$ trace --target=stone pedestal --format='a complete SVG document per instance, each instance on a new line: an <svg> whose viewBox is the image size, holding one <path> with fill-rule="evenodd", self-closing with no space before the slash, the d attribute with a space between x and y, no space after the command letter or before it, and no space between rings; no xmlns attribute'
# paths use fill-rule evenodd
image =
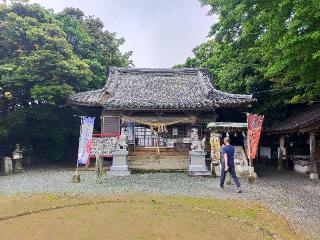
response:
<svg viewBox="0 0 320 240"><path fill-rule="evenodd" d="M107 173L108 176L126 176L130 175L130 172L128 168L128 159L127 161L128 155L128 151L126 150L120 149L113 151L113 160L112 165L110 169Z"/></svg>
<svg viewBox="0 0 320 240"><path fill-rule="evenodd" d="M257 175L253 166L252 167L248 166L247 168L248 170L247 171L247 175L250 176L250 169L251 167L251 171L252 177L257 178ZM241 177L241 172L240 175Z"/></svg>
<svg viewBox="0 0 320 240"><path fill-rule="evenodd" d="M205 151L201 150L193 150L189 152L190 156L190 164L188 170L189 175L196 176L206 176L211 175L211 171L209 171L206 165L205 160L205 155L206 155Z"/></svg>
<svg viewBox="0 0 320 240"><path fill-rule="evenodd" d="M310 179L313 180L319 180L319 178L318 174L313 172L314 173L310 173Z"/></svg>
<svg viewBox="0 0 320 240"><path fill-rule="evenodd" d="M4 157L2 160L1 169L4 173L5 175L9 175L13 173L13 169L12 158L8 157Z"/></svg>
<svg viewBox="0 0 320 240"><path fill-rule="evenodd" d="M14 168L14 172L19 173L21 173L23 171L22 162L22 158L18 159L13 160L15 161Z"/></svg>
<svg viewBox="0 0 320 240"><path fill-rule="evenodd" d="M81 181L80 175L78 174L76 174L72 176L72 178L71 182L74 183L80 183Z"/></svg>
<svg viewBox="0 0 320 240"><path fill-rule="evenodd" d="M220 177L221 176L220 165L221 164L217 165L214 165L212 170L215 174L215 176Z"/></svg>

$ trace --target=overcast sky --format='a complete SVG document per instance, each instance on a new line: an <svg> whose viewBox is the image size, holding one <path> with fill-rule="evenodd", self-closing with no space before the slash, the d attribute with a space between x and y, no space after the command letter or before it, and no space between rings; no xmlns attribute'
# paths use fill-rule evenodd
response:
<svg viewBox="0 0 320 240"><path fill-rule="evenodd" d="M207 8L201 6L198 0L89 0L33 0L30 2L36 2L48 8L52 8L56 11L60 11L66 7L77 7L84 11L86 15L93 15L99 17L104 23L106 29L112 32L117 32L119 37L124 37L126 41L124 45L121 49L124 51L133 51L132 58L136 67L171 67L176 64L184 62L188 56L192 56L192 49L201 43L205 41L210 27L218 19L214 16L206 16Z"/></svg>

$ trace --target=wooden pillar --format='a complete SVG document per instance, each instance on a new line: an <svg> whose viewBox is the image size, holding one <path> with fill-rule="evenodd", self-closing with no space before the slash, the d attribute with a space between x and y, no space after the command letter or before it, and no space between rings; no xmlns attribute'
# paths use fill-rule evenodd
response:
<svg viewBox="0 0 320 240"><path fill-rule="evenodd" d="M281 135L280 138L279 145L280 143L279 149L278 164L278 168L277 166L278 171L284 170L283 169L283 156L285 155L283 155L285 140L285 135Z"/></svg>
<svg viewBox="0 0 320 240"><path fill-rule="evenodd" d="M317 172L317 166L316 149L317 148L315 132L310 132L309 135L310 154L310 179L319 179Z"/></svg>

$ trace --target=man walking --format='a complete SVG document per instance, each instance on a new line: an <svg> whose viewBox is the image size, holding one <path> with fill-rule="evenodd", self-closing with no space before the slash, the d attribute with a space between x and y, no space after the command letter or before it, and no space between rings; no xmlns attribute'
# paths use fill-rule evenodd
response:
<svg viewBox="0 0 320 240"><path fill-rule="evenodd" d="M237 187L237 192L240 193L241 193L240 183L238 177L236 176L234 160L234 148L231 144L230 146L230 141L229 137L225 137L224 139L224 143L225 145L222 149L222 157L221 166L222 164L221 171L220 182L220 186L223 190L226 174L228 172L229 172L233 179Z"/></svg>

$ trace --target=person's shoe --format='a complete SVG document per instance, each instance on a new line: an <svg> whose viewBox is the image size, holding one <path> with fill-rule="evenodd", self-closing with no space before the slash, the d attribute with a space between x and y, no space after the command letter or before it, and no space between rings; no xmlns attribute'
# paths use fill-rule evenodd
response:
<svg viewBox="0 0 320 240"><path fill-rule="evenodd" d="M237 193L242 193L242 191L240 187L238 188L237 189Z"/></svg>
<svg viewBox="0 0 320 240"><path fill-rule="evenodd" d="M224 190L224 187L222 186L219 187L221 188L219 189Z"/></svg>

